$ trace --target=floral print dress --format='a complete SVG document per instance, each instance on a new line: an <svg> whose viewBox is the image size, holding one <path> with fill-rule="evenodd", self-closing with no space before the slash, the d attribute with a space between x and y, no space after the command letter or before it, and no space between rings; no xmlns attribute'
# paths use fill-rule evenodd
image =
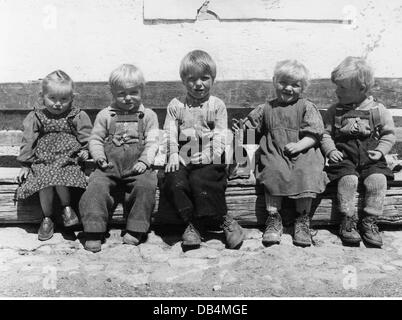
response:
<svg viewBox="0 0 402 320"><path fill-rule="evenodd" d="M63 115L57 116L53 115L44 109L31 112L24 121L24 132L23 143L21 147L20 156L16 159L21 162L23 166L29 166L30 170L26 180L17 190L17 199L24 199L45 188L51 186L58 186L75 187L85 189L87 184L86 177L77 160L77 155L80 150L87 147L87 143L92 129L91 121L86 113L77 108L73 107Z"/></svg>

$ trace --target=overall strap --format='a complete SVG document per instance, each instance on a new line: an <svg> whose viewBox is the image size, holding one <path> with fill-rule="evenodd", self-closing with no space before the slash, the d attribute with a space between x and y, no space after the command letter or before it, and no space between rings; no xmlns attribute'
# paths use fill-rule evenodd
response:
<svg viewBox="0 0 402 320"><path fill-rule="evenodd" d="M139 141L140 145L143 144L144 136L144 113L140 111L136 113L138 121L138 129Z"/></svg>
<svg viewBox="0 0 402 320"><path fill-rule="evenodd" d="M370 110L370 115L371 115L370 119L373 126L371 127L374 129L380 126L381 125L381 121L379 108L375 108Z"/></svg>

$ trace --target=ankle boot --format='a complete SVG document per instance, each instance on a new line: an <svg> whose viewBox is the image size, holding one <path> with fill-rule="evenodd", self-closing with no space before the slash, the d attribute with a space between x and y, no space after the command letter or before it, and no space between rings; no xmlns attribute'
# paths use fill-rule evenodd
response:
<svg viewBox="0 0 402 320"><path fill-rule="evenodd" d="M344 216L340 225L339 230L339 234L342 241L347 244L357 245L360 243L361 239L360 235L357 231L357 220L358 220L356 216Z"/></svg>
<svg viewBox="0 0 402 320"><path fill-rule="evenodd" d="M201 234L200 227L197 223L197 227L194 223L190 222L184 232L182 236L182 245L185 246L199 246L201 243L202 239Z"/></svg>
<svg viewBox="0 0 402 320"><path fill-rule="evenodd" d="M49 240L53 236L54 232L54 224L50 217L45 217L42 221L38 231L38 240L43 241Z"/></svg>
<svg viewBox="0 0 402 320"><path fill-rule="evenodd" d="M382 238L377 225L377 217L372 215L366 215L362 220L360 225L360 229L363 240L370 244L371 245L378 247L382 247L383 243Z"/></svg>
<svg viewBox="0 0 402 320"><path fill-rule="evenodd" d="M310 227L310 218L308 214L304 213L298 216L295 221L294 226L293 244L297 246L303 246L301 247L311 246L312 242L311 240Z"/></svg>
<svg viewBox="0 0 402 320"><path fill-rule="evenodd" d="M144 233L127 231L123 237L123 243L136 246L139 245L143 236L143 234Z"/></svg>
<svg viewBox="0 0 402 320"><path fill-rule="evenodd" d="M282 220L280 214L277 212L273 214L269 214L266 221L266 228L263 235L262 243L267 246L280 243L282 232L283 234L283 229Z"/></svg>
<svg viewBox="0 0 402 320"><path fill-rule="evenodd" d="M65 227L68 227L73 226L79 224L79 220L75 212L71 206L67 206L63 208L62 219L63 217L63 223Z"/></svg>
<svg viewBox="0 0 402 320"><path fill-rule="evenodd" d="M101 248L102 240L104 236L104 234L100 232L86 232L85 235L86 240L84 245L84 249L90 251L94 253L101 251Z"/></svg>
<svg viewBox="0 0 402 320"><path fill-rule="evenodd" d="M243 229L231 216L227 215L225 215L223 219L223 222L221 226L225 234L227 247L230 249L235 249L239 248L245 237L245 234Z"/></svg>

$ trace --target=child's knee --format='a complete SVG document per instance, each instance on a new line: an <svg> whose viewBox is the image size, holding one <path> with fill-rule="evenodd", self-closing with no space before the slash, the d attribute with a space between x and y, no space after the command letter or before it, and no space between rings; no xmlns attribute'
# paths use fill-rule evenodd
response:
<svg viewBox="0 0 402 320"><path fill-rule="evenodd" d="M338 190L341 191L353 192L357 189L358 183L358 177L355 175L347 175L340 178L338 184Z"/></svg>
<svg viewBox="0 0 402 320"><path fill-rule="evenodd" d="M377 173L369 175L363 182L366 189L368 191L375 191L386 190L387 186L387 180L384 174Z"/></svg>

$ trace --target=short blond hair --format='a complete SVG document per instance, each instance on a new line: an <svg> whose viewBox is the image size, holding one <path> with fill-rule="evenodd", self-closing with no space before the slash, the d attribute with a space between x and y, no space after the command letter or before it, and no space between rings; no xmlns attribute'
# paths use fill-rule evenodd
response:
<svg viewBox="0 0 402 320"><path fill-rule="evenodd" d="M109 79L109 84L112 89L119 86L122 87L129 85L135 86L139 86L144 87L145 85L145 79L142 72L139 68L134 65L130 64L122 64L111 72Z"/></svg>
<svg viewBox="0 0 402 320"><path fill-rule="evenodd" d="M337 81L348 79L348 80L353 81L360 87L365 87L365 92L369 91L373 87L374 83L374 73L372 68L364 58L359 57L355 57L349 56L342 61L331 73L331 80L334 84Z"/></svg>
<svg viewBox="0 0 402 320"><path fill-rule="evenodd" d="M303 90L308 86L309 82L309 72L307 68L303 64L296 60L292 60L288 59L289 60L285 60L279 61L276 65L274 69L274 77L273 75L274 82L284 78L289 78L297 81L301 81Z"/></svg>
<svg viewBox="0 0 402 320"><path fill-rule="evenodd" d="M69 92L73 93L74 89L74 85L73 81L69 75L63 71L61 70L57 70L52 72L42 79L42 94L46 94L48 91L50 87L62 92Z"/></svg>
<svg viewBox="0 0 402 320"><path fill-rule="evenodd" d="M211 75L212 79L215 80L217 71L216 64L209 54L202 50L193 50L187 54L182 60L180 65L180 69L179 71L181 79L184 80L186 76L195 70L207 73L207 74Z"/></svg>

